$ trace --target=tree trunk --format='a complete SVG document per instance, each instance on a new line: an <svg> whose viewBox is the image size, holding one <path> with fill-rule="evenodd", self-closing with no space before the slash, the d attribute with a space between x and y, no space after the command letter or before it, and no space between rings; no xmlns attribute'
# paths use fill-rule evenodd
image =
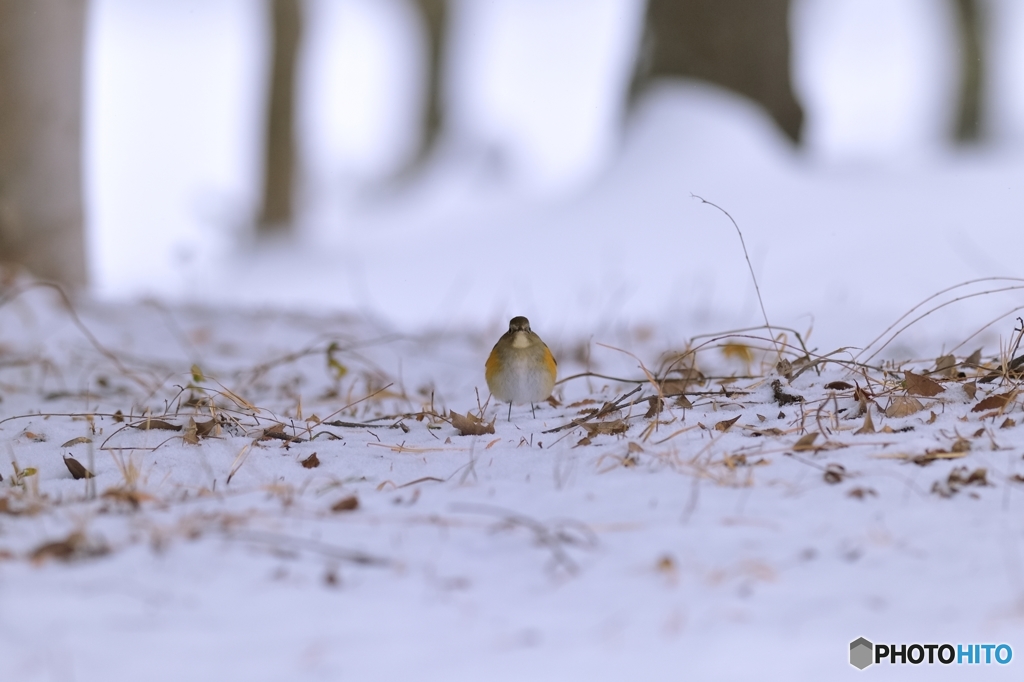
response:
<svg viewBox="0 0 1024 682"><path fill-rule="evenodd" d="M958 21L961 70L961 82L955 138L958 142L973 142L979 140L983 133L982 110L985 70L983 42L984 36L978 0L954 0Z"/></svg>
<svg viewBox="0 0 1024 682"><path fill-rule="evenodd" d="M269 107L266 134L263 198L259 228L262 233L288 231L294 216L294 193L296 158L294 114L296 68L299 44L301 39L301 15L300 0L270 0L272 7L273 47Z"/></svg>
<svg viewBox="0 0 1024 682"><path fill-rule="evenodd" d="M23 265L37 276L74 286L86 284L81 171L81 146L82 77L85 0L1 0L0 5L0 260Z"/></svg>
<svg viewBox="0 0 1024 682"><path fill-rule="evenodd" d="M428 68L426 102L424 117L424 133L415 163L422 162L433 150L443 128L443 50L446 44L448 0L417 0L427 27Z"/></svg>
<svg viewBox="0 0 1024 682"><path fill-rule="evenodd" d="M706 80L750 97L765 107L783 131L795 142L799 142L803 121L803 112L793 93L790 73L789 0L649 0L646 14L644 43L639 66L630 94L631 104L652 79L663 77L690 77Z"/></svg>

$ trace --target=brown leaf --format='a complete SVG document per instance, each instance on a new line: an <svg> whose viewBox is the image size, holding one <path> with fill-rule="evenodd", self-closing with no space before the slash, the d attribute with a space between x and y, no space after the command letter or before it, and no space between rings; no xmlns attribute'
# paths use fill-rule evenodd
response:
<svg viewBox="0 0 1024 682"><path fill-rule="evenodd" d="M649 398L649 408L644 417L646 419L650 419L658 416L664 408L664 401L658 396L656 395Z"/></svg>
<svg viewBox="0 0 1024 682"><path fill-rule="evenodd" d="M957 467L950 472L945 482L937 481L934 482L931 490L934 493L946 498L951 497L958 492L962 487L971 486L984 487L990 485L987 480L987 469L983 468L978 468L971 472L969 472L967 467Z"/></svg>
<svg viewBox="0 0 1024 682"><path fill-rule="evenodd" d="M971 443L966 438L958 437L951 446L949 451L954 453L967 452L971 450ZM975 437L982 435L976 433ZM982 428L982 434L984 431Z"/></svg>
<svg viewBox="0 0 1024 682"><path fill-rule="evenodd" d="M777 379L772 382L771 386L773 391L773 399L781 406L794 403L802 402L803 398L797 395L786 393L782 388L781 381Z"/></svg>
<svg viewBox="0 0 1024 682"><path fill-rule="evenodd" d="M666 553L659 557L655 565L656 570L663 573L672 574L676 572L677 568L677 563L674 557L670 554Z"/></svg>
<svg viewBox="0 0 1024 682"><path fill-rule="evenodd" d="M94 478L94 475L75 459L69 456L64 456L64 461L74 480Z"/></svg>
<svg viewBox="0 0 1024 682"><path fill-rule="evenodd" d="M320 464L316 451L300 462L303 467L309 469L318 467Z"/></svg>
<svg viewBox="0 0 1024 682"><path fill-rule="evenodd" d="M67 562L106 554L109 550L105 545L98 543L90 543L82 531L74 531L62 540L43 543L30 552L29 557L32 562L39 563L52 559Z"/></svg>
<svg viewBox="0 0 1024 682"><path fill-rule="evenodd" d="M588 436L601 435L614 435L624 433L628 430L629 426L625 420L619 419L620 420L607 421L592 423L585 423L580 425L587 431Z"/></svg>
<svg viewBox="0 0 1024 682"><path fill-rule="evenodd" d="M102 495L103 498L112 500L128 504L134 509L138 509L143 501L152 501L156 498L152 496L133 489L121 487L116 487L105 491Z"/></svg>
<svg viewBox="0 0 1024 682"><path fill-rule="evenodd" d="M158 419L150 419L148 418L144 420L131 425L132 428L143 430L165 430L178 431L182 429L182 425L177 425Z"/></svg>
<svg viewBox="0 0 1024 682"><path fill-rule="evenodd" d="M982 349L980 348L971 353L965 360L963 364L968 365L976 366L980 364L981 360Z"/></svg>
<svg viewBox="0 0 1024 682"><path fill-rule="evenodd" d="M814 449L813 444L814 442L820 434L817 432L811 432L803 436L792 446L792 450L796 452L806 451Z"/></svg>
<svg viewBox="0 0 1024 682"><path fill-rule="evenodd" d="M920 401L913 397L909 396L896 396L885 412L886 416L890 418L896 418L908 416L924 409L924 405Z"/></svg>
<svg viewBox="0 0 1024 682"><path fill-rule="evenodd" d="M70 440L61 445L62 448L70 447L78 444L91 443L93 442L90 438L82 436Z"/></svg>
<svg viewBox="0 0 1024 682"><path fill-rule="evenodd" d="M969 383L962 384L962 387L969 400L974 400L976 396L977 388L977 381L973 381Z"/></svg>
<svg viewBox="0 0 1024 682"><path fill-rule="evenodd" d="M747 466L747 459L745 454L739 454L737 455L725 455L723 458L723 464L731 470L735 470L739 466Z"/></svg>
<svg viewBox="0 0 1024 682"><path fill-rule="evenodd" d="M844 381L833 381L825 384L824 388L830 390L847 390L855 387Z"/></svg>
<svg viewBox="0 0 1024 682"><path fill-rule="evenodd" d="M10 502L8 497L4 496L5 497L0 497L0 513L12 515L12 516L20 514L21 512L11 507Z"/></svg>
<svg viewBox="0 0 1024 682"><path fill-rule="evenodd" d="M694 368L689 368L681 371L684 373L680 377L663 379L658 382L661 389L661 393L667 397L672 397L680 394L686 391L693 384L702 385L706 380L705 376L698 370Z"/></svg>
<svg viewBox="0 0 1024 682"><path fill-rule="evenodd" d="M938 357L937 359L935 372L939 374L952 377L956 374L956 358L951 354Z"/></svg>
<svg viewBox="0 0 1024 682"><path fill-rule="evenodd" d="M495 434L494 421L486 422L481 418L469 413L462 415L450 410L449 417L454 428L463 436L474 435Z"/></svg>
<svg viewBox="0 0 1024 682"><path fill-rule="evenodd" d="M1000 426L1001 429L1014 427L1016 424L1015 420L1010 418L1006 418Z"/></svg>
<svg viewBox="0 0 1024 682"><path fill-rule="evenodd" d="M205 422L195 422L197 436L205 438L215 434L215 428L217 424L215 419L211 419Z"/></svg>
<svg viewBox="0 0 1024 682"><path fill-rule="evenodd" d="M341 499L332 505L330 509L334 512L344 512L357 510L359 506L358 498L355 495L351 495Z"/></svg>
<svg viewBox="0 0 1024 682"><path fill-rule="evenodd" d="M966 485L988 486L989 484L987 480L987 468L977 468L968 476L965 482Z"/></svg>
<svg viewBox="0 0 1024 682"><path fill-rule="evenodd" d="M950 459L958 459L966 456L966 451L962 452L957 452L938 450L933 451L928 451L924 454L906 458L911 462L920 466L925 466L937 460Z"/></svg>
<svg viewBox="0 0 1024 682"><path fill-rule="evenodd" d="M118 423L120 423L124 421L124 419L122 411L120 409L115 412L113 416L113 420Z"/></svg>
<svg viewBox="0 0 1024 682"><path fill-rule="evenodd" d="M278 423L271 426L264 430L258 440L262 441L267 440L279 440L286 441L285 447L289 447L289 443L302 443L307 441L303 438L285 433L285 424Z"/></svg>
<svg viewBox="0 0 1024 682"><path fill-rule="evenodd" d="M862 500L869 496L873 497L877 496L877 492L871 488L857 487L850 490L847 494L847 496L857 499L861 499Z"/></svg>
<svg viewBox="0 0 1024 682"><path fill-rule="evenodd" d="M872 434L876 432L872 419L870 407L865 410L865 418L863 426L855 432L855 435L868 434Z"/></svg>
<svg viewBox="0 0 1024 682"><path fill-rule="evenodd" d="M827 465L823 475L825 481L830 484L839 484L846 476L846 470L841 464L835 463L831 463Z"/></svg>
<svg viewBox="0 0 1024 682"><path fill-rule="evenodd" d="M905 372L904 384L909 394L927 397L932 397L946 390L940 384L929 378L921 375L916 374L910 371Z"/></svg>
<svg viewBox="0 0 1024 682"><path fill-rule="evenodd" d="M199 445L199 439L197 433L197 426L193 418L190 417L188 423L182 436L182 439L184 443L192 445Z"/></svg>
<svg viewBox="0 0 1024 682"><path fill-rule="evenodd" d="M994 395L989 396L981 401L971 409L971 412L980 412L990 410L1001 410L1005 408L1007 404L1015 398L1017 393L1015 390L1007 393Z"/></svg>
<svg viewBox="0 0 1024 682"><path fill-rule="evenodd" d="M674 402L676 407L679 407L685 409L692 409L693 405L686 395L679 394L681 395L676 396Z"/></svg>
<svg viewBox="0 0 1024 682"><path fill-rule="evenodd" d="M725 432L737 422L741 415L737 415L737 416L731 419L721 421L715 424L714 428L718 431Z"/></svg>

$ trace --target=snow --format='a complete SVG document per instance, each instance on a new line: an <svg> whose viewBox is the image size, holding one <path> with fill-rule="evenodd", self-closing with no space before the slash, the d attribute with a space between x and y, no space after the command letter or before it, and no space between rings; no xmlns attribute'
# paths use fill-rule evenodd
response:
<svg viewBox="0 0 1024 682"><path fill-rule="evenodd" d="M240 238L255 183L258 81L263 26L249 3L193 3L171 13L206 69L193 81L170 69L162 13L109 0L94 3L88 159L96 292L67 306L48 288L0 279L0 679L617 679L637 677L743 680L766 671L790 679L830 679L849 671L849 641L1019 644L1022 613L1022 403L974 412L983 397L1013 390L1014 380L963 385L998 368L1016 336L1021 270L1016 253L1023 162L1010 147L955 152L934 143L944 66L929 58L944 19L909 21L924 5L907 1L878 16L880 34L933 26L892 82L860 78L861 116L832 119L825 71L797 70L814 125L811 148L795 153L757 107L729 93L695 83L664 85L643 101L621 142L599 138L614 123L615 76L584 74L590 91L561 94L594 110L561 151L551 146L574 117L490 110L495 101L461 102L485 148L450 146L400 193L372 192L351 179L396 164L411 142L384 129L398 121L342 107L343 93L316 86L333 78L386 109L412 93L372 92L379 79L345 70L346 46L329 43L331 22L355 22L372 73L396 75L416 48L385 54L370 44L410 32L399 3L310 3L319 18L307 49L331 58L307 72L304 94L322 107L304 112L310 201L295 240L250 245ZM515 407L486 403L496 433L461 437L445 418L487 402L483 360L513 315L525 314L559 359L558 404ZM913 415L885 416L906 369L927 373L947 351L962 361L980 347L984 369L968 367ZM669 399L657 425L645 415L656 392L641 368L662 371L667 355L694 347L707 382L689 385L691 408ZM763 328L717 337L764 322L737 233L728 217L692 194L725 208L740 226L769 320L787 343L834 356L789 380L777 374L772 342ZM630 3L593 3L594 55L627 51ZM582 425L545 434L638 387L619 414L625 433L589 435ZM798 54L814 53L813 30L856 6L806 1L798 4ZM210 407L184 405L192 394L214 398L221 429L191 445L185 431L132 429L146 413L182 428L211 419ZM496 3L477 25L531 27L526 3ZM852 389L825 387L838 380L872 389L874 433L857 433L866 423ZM877 68L856 64L850 43L831 43L835 69ZM96 478L74 481L62 457L79 460ZM370 136L340 135L337 119L365 125ZM887 92L868 88L887 84L906 95L896 117ZM804 402L778 405L771 384L775 381ZM538 62L556 46L534 25ZM901 334L887 327L924 300ZM893 679L904 667L879 664L869 674ZM263 436L277 423L300 441ZM927 666L931 674L963 674L961 666ZM1007 22L999 30L1008 51L1014 28ZM357 509L331 509L354 495ZM205 97L205 110L178 107ZM1012 59L998 77L1012 83Z"/></svg>
<svg viewBox="0 0 1024 682"><path fill-rule="evenodd" d="M824 389L830 381L865 382L865 376L832 363L780 383L784 391L805 397L805 405L773 403L772 377L691 385L691 410L669 403L656 430L644 415L655 389L641 382L642 402L624 408L625 434L584 437L582 427L544 433L580 417L581 400L607 401L627 393L631 385L594 377L567 381L555 390L562 404L515 408L509 422L501 404L486 408L496 433L463 437L441 418L414 414L475 411L491 337L480 333L404 334L353 317L81 302L82 323L122 365L90 343L49 290L31 289L3 305L0 434L3 444L5 513L0 519L0 660L4 679L337 679L386 679L413 674L431 679L617 678L638 675L747 679L755 666L802 680L842 674L848 642L862 635L877 642L1008 642L1020 631L1020 484L1022 437L1018 401L999 414L971 410L982 396L1008 390L998 382L980 385L973 401L955 380L914 415L887 417L880 411L903 390L877 370L868 371L877 399L873 434L855 434L864 423L850 389ZM563 378L585 370L643 380L635 359L592 342L589 356L555 345ZM146 412L180 426L209 419L209 408L183 406L190 394L211 396L225 421L220 432L187 445L178 431L128 429ZM987 485L963 485L947 498L932 490L958 468L985 469ZM699 367L720 377L748 371L713 347L700 353ZM70 561L33 557L46 542L60 542L76 531L84 535ZM658 347L636 336L605 339L635 353L654 369ZM61 457L70 454L97 476L74 481ZM259 438L275 422L303 442ZM348 373L338 380L326 359L331 341ZM953 454L923 466L905 460L936 450ZM324 421L371 422L360 429L306 421L315 414ZM801 449L798 438L814 431L821 450ZM332 506L354 494L358 509L332 512ZM13 465L38 471L16 485ZM824 474L837 464L845 468L831 484ZM971 443L968 453L954 452L959 436ZM320 466L301 466L315 452Z"/></svg>

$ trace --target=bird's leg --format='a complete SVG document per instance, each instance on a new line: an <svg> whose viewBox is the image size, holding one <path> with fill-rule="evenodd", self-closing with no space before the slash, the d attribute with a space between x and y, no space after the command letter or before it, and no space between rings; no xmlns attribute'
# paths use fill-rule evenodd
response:
<svg viewBox="0 0 1024 682"><path fill-rule="evenodd" d="M509 423L511 420L511 416L512 404L511 401L509 405L508 419Z"/></svg>
<svg viewBox="0 0 1024 682"><path fill-rule="evenodd" d="M534 418L536 418L535 408L535 404L531 402L531 407L532 413Z"/></svg>

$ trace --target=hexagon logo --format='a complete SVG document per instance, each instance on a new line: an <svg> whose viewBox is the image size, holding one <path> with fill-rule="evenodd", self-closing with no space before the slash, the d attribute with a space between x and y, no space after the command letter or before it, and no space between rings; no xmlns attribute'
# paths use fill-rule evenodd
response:
<svg viewBox="0 0 1024 682"><path fill-rule="evenodd" d="M859 669L862 670L869 666L873 663L873 643L864 638L860 637L850 643L850 664Z"/></svg>

